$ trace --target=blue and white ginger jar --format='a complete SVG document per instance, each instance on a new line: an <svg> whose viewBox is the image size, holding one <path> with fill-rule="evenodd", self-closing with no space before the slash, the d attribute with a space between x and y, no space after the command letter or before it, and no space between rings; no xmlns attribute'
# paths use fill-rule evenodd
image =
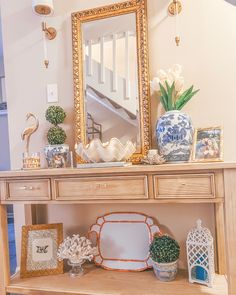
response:
<svg viewBox="0 0 236 295"><path fill-rule="evenodd" d="M193 135L194 131L190 117L188 115L177 110L172 110L174 111L169 111L159 118L157 125L156 131L158 147L159 151L165 158L166 162L185 162L189 161L193 139Z"/></svg>

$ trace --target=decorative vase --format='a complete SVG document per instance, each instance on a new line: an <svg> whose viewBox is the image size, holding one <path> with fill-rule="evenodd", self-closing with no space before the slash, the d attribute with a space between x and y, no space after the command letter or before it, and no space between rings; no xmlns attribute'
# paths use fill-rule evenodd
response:
<svg viewBox="0 0 236 295"><path fill-rule="evenodd" d="M79 277L83 276L84 272L83 268L82 267L82 263L83 265L84 261L75 263L70 261L69 259L68 261L68 265L72 267L70 271L69 272L69 276L73 278L78 277Z"/></svg>
<svg viewBox="0 0 236 295"><path fill-rule="evenodd" d="M174 261L176 262L166 263L158 263L153 261L153 269L156 276L159 280L167 282L172 281L176 278L177 272L177 264L178 260Z"/></svg>
<svg viewBox="0 0 236 295"><path fill-rule="evenodd" d="M157 125L156 131L159 151L164 157L167 162L185 162L189 161L191 151L191 147L193 142L193 135L194 131L190 117L188 115L177 110L172 110L174 111L169 111L159 118Z"/></svg>
<svg viewBox="0 0 236 295"><path fill-rule="evenodd" d="M69 146L65 144L60 144L62 145L48 145L44 147L44 150L48 166L48 168L64 168L68 166L69 164L69 160L70 156L69 151Z"/></svg>

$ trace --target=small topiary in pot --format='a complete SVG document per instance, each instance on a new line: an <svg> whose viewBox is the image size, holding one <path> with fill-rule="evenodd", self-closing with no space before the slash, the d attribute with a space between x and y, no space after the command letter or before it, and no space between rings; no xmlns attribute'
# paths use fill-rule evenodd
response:
<svg viewBox="0 0 236 295"><path fill-rule="evenodd" d="M153 262L153 266L155 275L162 281L171 281L175 279L177 272L177 264L180 253L180 248L178 242L169 236L168 235L165 235L161 236L155 236L150 246L150 256Z"/></svg>
<svg viewBox="0 0 236 295"><path fill-rule="evenodd" d="M66 134L64 130L61 127L57 126L53 126L48 130L47 137L49 144L52 145L64 144L64 143L66 139Z"/></svg>
<svg viewBox="0 0 236 295"><path fill-rule="evenodd" d="M47 139L49 144L44 149L49 169L50 168L63 168L67 166L69 158L69 145L64 144L67 137L65 131L57 124L62 124L66 118L66 114L62 107L58 106L50 106L46 111L45 116L47 121L54 125L48 130L47 135Z"/></svg>
<svg viewBox="0 0 236 295"><path fill-rule="evenodd" d="M47 121L56 126L63 123L66 117L66 114L62 107L58 106L50 106L46 111L45 116Z"/></svg>

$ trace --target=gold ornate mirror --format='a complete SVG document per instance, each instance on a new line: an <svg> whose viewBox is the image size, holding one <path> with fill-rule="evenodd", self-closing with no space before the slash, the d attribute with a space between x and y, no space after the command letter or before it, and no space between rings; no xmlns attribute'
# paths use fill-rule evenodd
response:
<svg viewBox="0 0 236 295"><path fill-rule="evenodd" d="M82 142L86 144L95 138L100 138L102 142L106 142L115 137L125 144L129 139L136 144L136 152L132 157L132 162L138 163L147 152L150 144L150 132L149 113L150 109L149 94L149 83L147 37L146 0L135 0L78 12L72 14L74 83L76 122L76 143Z"/></svg>

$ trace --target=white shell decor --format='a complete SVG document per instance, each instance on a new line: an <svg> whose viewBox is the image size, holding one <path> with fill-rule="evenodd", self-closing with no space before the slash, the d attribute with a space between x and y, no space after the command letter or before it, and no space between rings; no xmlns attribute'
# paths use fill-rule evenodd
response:
<svg viewBox="0 0 236 295"><path fill-rule="evenodd" d="M82 264L83 263L87 260L91 261L93 258L97 253L97 247L92 247L92 242L88 239L86 237L82 237L81 238L79 234L75 235L71 236L73 237L67 237L60 245L57 254L58 259L61 261L64 259L67 259L72 263Z"/></svg>
<svg viewBox="0 0 236 295"><path fill-rule="evenodd" d="M81 143L77 144L75 147L76 152L84 161L89 162L97 163L102 162L114 162L127 161L136 150L136 146L131 141L127 141L124 145L116 138L111 138L109 142L103 143L99 140L101 139L93 139L90 143L85 146Z"/></svg>

